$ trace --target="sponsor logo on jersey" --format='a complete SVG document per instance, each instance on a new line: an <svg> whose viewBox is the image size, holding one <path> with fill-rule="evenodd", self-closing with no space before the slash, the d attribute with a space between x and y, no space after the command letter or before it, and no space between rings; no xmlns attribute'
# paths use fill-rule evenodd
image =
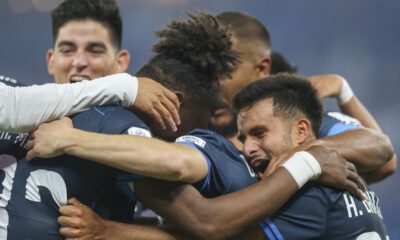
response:
<svg viewBox="0 0 400 240"><path fill-rule="evenodd" d="M176 139L175 143L180 143L189 142L199 146L202 148L204 148L206 144L206 142L202 139L198 137L189 135L184 135L186 136L182 136Z"/></svg>
<svg viewBox="0 0 400 240"><path fill-rule="evenodd" d="M150 132L150 131L147 130L142 128L134 127L132 127L127 130L127 131L129 135L131 135L147 137L151 138L152 136Z"/></svg>

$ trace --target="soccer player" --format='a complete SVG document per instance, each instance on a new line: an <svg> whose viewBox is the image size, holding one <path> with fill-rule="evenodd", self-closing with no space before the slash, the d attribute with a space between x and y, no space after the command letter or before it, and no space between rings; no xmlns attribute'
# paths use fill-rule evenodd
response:
<svg viewBox="0 0 400 240"><path fill-rule="evenodd" d="M308 142L317 136L322 115L322 108L315 91L306 80L290 75L277 75L270 78L252 83L241 91L234 99L234 105L238 112L239 137L244 144L244 153L249 161L274 161L274 157ZM268 239L382 239L388 238L381 214L377 195L370 189L366 193L367 199L362 202L345 193L334 189L326 188L314 183L309 183L300 191L273 216L263 221L261 226Z"/></svg>
<svg viewBox="0 0 400 240"><path fill-rule="evenodd" d="M232 77L230 81L223 81L223 89L224 97L211 119L211 127L232 141L241 149L242 145L237 138L237 132L236 119L230 106L233 96L242 88L252 82L271 74L271 69L275 71L271 57L271 42L268 30L256 19L246 14L239 12L223 12L216 17L223 23L228 26L233 38L233 48L241 54L241 62ZM355 129L353 138L362 139L370 137L368 134L360 135L360 123L374 132L382 133L376 121L354 94L346 80L342 77L337 75L322 75L309 78L315 88L317 88L320 98L331 97L336 97L342 112L354 118L352 118L340 113L326 113L321 128L319 137L324 137L344 132L348 130ZM397 165L397 158L395 154L392 159L383 166L373 171L366 169L359 169L368 182L372 183L381 180L394 173Z"/></svg>

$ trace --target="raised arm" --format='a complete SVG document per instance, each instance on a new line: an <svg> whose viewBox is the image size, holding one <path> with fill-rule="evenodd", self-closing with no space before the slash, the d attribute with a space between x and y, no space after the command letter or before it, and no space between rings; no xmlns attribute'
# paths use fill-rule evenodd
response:
<svg viewBox="0 0 400 240"><path fill-rule="evenodd" d="M38 86L36 85L28 87L11 87L0 83L0 130L11 132L26 132L35 129L40 123L50 121L65 116L74 114L78 112L94 106L112 104L119 104L125 107L129 107L133 106L143 111L155 119L163 126L167 126L176 131L175 123L179 124L179 116L178 114L179 102L176 96L171 92L152 80L144 78L139 80L139 85L137 78L133 77L125 73L113 75L98 79L71 84L47 84Z"/></svg>
<svg viewBox="0 0 400 240"><path fill-rule="evenodd" d="M31 138L27 144L28 148L33 148L28 152L27 159L31 159L36 156L43 157L54 157L65 153L74 156L90 160L129 172L164 180L177 181L192 183L200 181L207 175L208 167L205 157L196 149L183 144L168 143L160 140L146 137L125 135L110 135L88 132L72 128L72 122L67 118L64 119L40 125L37 131L31 134Z"/></svg>
<svg viewBox="0 0 400 240"><path fill-rule="evenodd" d="M353 92L347 81L342 77L338 75L321 75L309 78L315 88L316 87L321 98L329 97L333 97L337 99L338 105L342 112L360 121L363 126L367 128L373 129L379 132L382 132L380 127L372 115ZM367 182L371 183L379 181L394 173L397 167L397 156L394 154L392 145L387 154L393 153L393 156L384 165L367 172L364 172L363 175ZM377 161L381 161L378 158Z"/></svg>

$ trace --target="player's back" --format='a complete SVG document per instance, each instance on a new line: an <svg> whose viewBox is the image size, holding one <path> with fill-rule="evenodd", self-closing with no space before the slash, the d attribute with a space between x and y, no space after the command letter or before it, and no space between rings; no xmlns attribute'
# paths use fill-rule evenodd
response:
<svg viewBox="0 0 400 240"><path fill-rule="evenodd" d="M1 140L2 161L5 157L10 164L2 167L4 178L0 178L2 185L0 199L1 204L0 212L1 235L2 239L64 239L59 235L59 227L57 223L58 209L61 204L65 204L69 197L76 197L86 204L94 208L98 201L109 188L114 188L119 171L93 162L65 155L54 159L39 159L28 163L24 157L26 153L23 147L23 141L17 141L18 134L7 141ZM122 134L134 129L140 129L144 132L149 133L148 129L140 119L130 112L119 107L111 106L107 107L96 107L72 117L74 127L89 131L116 134Z"/></svg>

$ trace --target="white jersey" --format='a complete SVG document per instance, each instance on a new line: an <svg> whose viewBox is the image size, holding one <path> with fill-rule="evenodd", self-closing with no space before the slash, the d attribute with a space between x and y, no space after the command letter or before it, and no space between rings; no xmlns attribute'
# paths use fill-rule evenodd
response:
<svg viewBox="0 0 400 240"><path fill-rule="evenodd" d="M41 123L53 120L85 110L93 106L112 104L118 104L124 107L132 106L135 100L138 89L138 83L137 78L125 73L120 73L97 79L90 81L84 81L72 84L58 84L52 83L41 85L37 85L26 87L14 87L8 86L0 81L0 131L15 132L26 132L34 129Z"/></svg>

